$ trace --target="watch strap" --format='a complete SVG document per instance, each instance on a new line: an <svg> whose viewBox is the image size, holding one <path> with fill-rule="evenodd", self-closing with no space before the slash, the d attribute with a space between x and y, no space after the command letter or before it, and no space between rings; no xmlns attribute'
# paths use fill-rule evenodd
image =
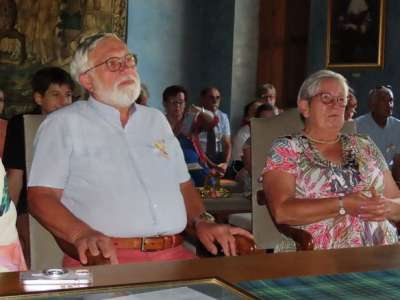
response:
<svg viewBox="0 0 400 300"><path fill-rule="evenodd" d="M339 197L339 215L343 216L344 215L346 214L346 211L344 207L344 203L343 199L344 200L343 196L339 196L338 199Z"/></svg>

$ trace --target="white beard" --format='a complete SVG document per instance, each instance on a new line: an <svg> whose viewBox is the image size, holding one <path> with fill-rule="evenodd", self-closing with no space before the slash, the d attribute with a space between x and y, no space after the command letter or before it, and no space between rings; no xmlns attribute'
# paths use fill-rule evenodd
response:
<svg viewBox="0 0 400 300"><path fill-rule="evenodd" d="M118 87L118 83L115 83L112 89L106 88L101 88L98 94L103 96L99 99L106 104L118 108L125 108L130 106L136 101L139 96L141 89L140 78L137 74L134 84L121 88ZM122 79L125 80L126 78Z"/></svg>

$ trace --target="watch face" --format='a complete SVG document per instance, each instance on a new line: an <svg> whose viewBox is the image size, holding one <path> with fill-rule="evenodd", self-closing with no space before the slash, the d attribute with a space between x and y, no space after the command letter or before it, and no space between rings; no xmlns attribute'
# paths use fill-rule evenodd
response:
<svg viewBox="0 0 400 300"><path fill-rule="evenodd" d="M207 212L203 212L200 216L201 219L204 220L212 222L215 222L215 218L209 213Z"/></svg>

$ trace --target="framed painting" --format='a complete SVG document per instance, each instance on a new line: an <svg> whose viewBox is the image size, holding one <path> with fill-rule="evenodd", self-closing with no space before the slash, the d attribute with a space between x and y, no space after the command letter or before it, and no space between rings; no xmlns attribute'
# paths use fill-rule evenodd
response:
<svg viewBox="0 0 400 300"><path fill-rule="evenodd" d="M0 74L0 89L4 89L6 96L6 106L5 116L9 117L17 113L30 112L35 106L32 100L30 84L31 77L37 70L47 66L58 66L68 71L72 56L81 38L96 32L114 32L122 39L126 40L127 8L128 0L0 0Z"/></svg>
<svg viewBox="0 0 400 300"><path fill-rule="evenodd" d="M385 12L385 0L329 0L328 7L328 15L326 53L326 65L329 68L342 67L348 68L357 67L383 67L384 55Z"/></svg>

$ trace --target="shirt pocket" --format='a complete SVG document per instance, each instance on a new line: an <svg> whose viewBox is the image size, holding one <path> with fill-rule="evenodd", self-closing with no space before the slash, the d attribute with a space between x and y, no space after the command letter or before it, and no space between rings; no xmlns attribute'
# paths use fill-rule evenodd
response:
<svg viewBox="0 0 400 300"><path fill-rule="evenodd" d="M167 183L174 184L178 182L176 169L181 162L177 160L177 147L179 147L178 142L174 139L159 139L161 140L156 140L151 144L136 147L136 152L137 162L143 175L151 177L153 182L161 182L164 187Z"/></svg>

